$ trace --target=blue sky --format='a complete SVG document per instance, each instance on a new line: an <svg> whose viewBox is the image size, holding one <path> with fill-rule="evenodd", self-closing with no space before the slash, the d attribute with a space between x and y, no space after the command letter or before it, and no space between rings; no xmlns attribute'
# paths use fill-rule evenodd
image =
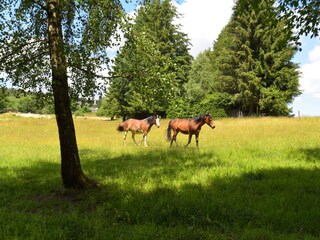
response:
<svg viewBox="0 0 320 240"><path fill-rule="evenodd" d="M190 53L195 57L202 51L211 47L213 42L218 36L223 27L226 25L230 18L232 13L232 8L234 5L235 0L179 0L175 2L178 11L182 14L182 18L178 19L177 22L182 25L181 30L186 33L189 37L193 46L190 48ZM299 80L300 84L300 89L303 90L303 94L296 98L290 106L293 110L293 114L298 115L299 110L301 116L320 116L320 39L311 39L307 37L301 38L302 44L302 51L296 53L293 62L299 63L301 75ZM124 4L126 11L129 12L135 10L135 5L131 3L132 4Z"/></svg>
<svg viewBox="0 0 320 240"><path fill-rule="evenodd" d="M300 110L300 115L307 116L320 116L320 76L319 72L320 68L320 42L319 38L311 39L307 37L304 37L301 39L302 43L302 52L297 52L293 60L294 62L299 63L300 68L301 76L299 80L300 84L300 89L304 92L300 96L295 99L292 105L293 109L293 113L297 115Z"/></svg>

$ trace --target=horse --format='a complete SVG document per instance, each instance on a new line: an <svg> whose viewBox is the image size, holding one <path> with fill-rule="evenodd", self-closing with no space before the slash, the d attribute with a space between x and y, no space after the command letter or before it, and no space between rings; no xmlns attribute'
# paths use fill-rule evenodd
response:
<svg viewBox="0 0 320 240"><path fill-rule="evenodd" d="M171 148L173 141L175 141L177 145L176 138L178 133L180 132L183 134L188 134L189 136L188 142L186 146L185 147L189 145L191 141L192 135L195 135L196 139L196 145L198 148L198 139L201 128L204 124L205 124L209 125L213 130L215 127L214 123L212 120L212 116L209 114L205 114L188 120L186 119L179 119L179 118L171 120L168 125L168 127L166 131L167 133L167 140L170 141L170 146ZM171 136L171 129L173 132L173 136Z"/></svg>
<svg viewBox="0 0 320 240"><path fill-rule="evenodd" d="M160 125L160 121L158 116L157 115L155 116L151 116L141 120L135 119L129 119L125 121L117 127L117 130L121 132L124 131L124 140L125 142L128 131L131 131L132 135L132 138L135 144L138 145L143 141L144 141L145 146L149 146L147 144L147 135L154 123L159 129ZM135 133L140 134L138 133L143 133L143 139L138 144L135 139Z"/></svg>

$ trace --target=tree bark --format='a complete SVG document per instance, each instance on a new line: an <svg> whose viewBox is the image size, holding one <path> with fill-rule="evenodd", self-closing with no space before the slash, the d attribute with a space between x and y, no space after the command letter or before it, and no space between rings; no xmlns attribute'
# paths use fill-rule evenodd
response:
<svg viewBox="0 0 320 240"><path fill-rule="evenodd" d="M83 172L81 167L76 138L74 124L72 116L70 100L68 86L67 67L63 44L63 40L60 10L59 8L60 0L47 0L48 28L48 33L50 52L50 56L52 72L52 84L54 99L55 114L59 133L61 160L61 172L63 183L66 188L80 188L92 186L96 186L95 182L87 177Z"/></svg>

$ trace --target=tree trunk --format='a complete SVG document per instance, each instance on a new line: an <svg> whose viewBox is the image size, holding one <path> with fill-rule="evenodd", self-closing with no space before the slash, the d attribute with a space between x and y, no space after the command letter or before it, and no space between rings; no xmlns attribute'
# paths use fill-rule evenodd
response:
<svg viewBox="0 0 320 240"><path fill-rule="evenodd" d="M63 40L60 11L59 7L60 1L58 0L47 0L48 20L48 31L50 54L52 73L52 84L54 99L55 114L59 133L61 160L61 171L63 183L66 188L95 186L97 184L88 178L83 172L81 167L77 144L76 140L75 131L72 115L69 95L68 90L68 86L67 67L63 44Z"/></svg>

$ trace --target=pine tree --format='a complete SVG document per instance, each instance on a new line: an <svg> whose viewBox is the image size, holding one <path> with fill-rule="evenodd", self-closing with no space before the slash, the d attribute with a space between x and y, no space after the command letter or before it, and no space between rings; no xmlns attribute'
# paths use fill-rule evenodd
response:
<svg viewBox="0 0 320 240"><path fill-rule="evenodd" d="M236 5L235 12L227 26L222 31L214 45L213 55L214 67L218 75L214 83L218 92L230 94L228 98L234 111L241 112L246 115L287 115L290 113L287 104L292 102L294 97L300 94L298 87L298 80L299 74L297 70L298 66L290 61L293 57L297 48L289 43L291 33L282 22L276 20L276 12L273 6L274 1L259 0L259 9L252 9L250 4L242 4L243 9L239 10Z"/></svg>

